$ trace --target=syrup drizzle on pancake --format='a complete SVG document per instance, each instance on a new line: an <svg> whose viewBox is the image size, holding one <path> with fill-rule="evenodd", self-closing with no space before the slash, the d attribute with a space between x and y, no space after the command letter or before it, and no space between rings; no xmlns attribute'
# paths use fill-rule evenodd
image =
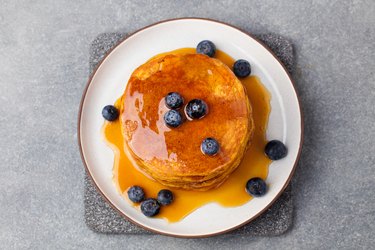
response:
<svg viewBox="0 0 375 250"><path fill-rule="evenodd" d="M222 185L217 188L202 192L200 191L191 191L169 188L162 185L141 172L129 153L124 148L124 140L121 131L121 125L119 120L111 123L106 121L103 127L104 138L108 145L113 149L115 157L114 158L113 179L119 192L132 204L133 204L127 197L127 189L131 186L138 185L144 188L147 197L156 197L159 190L165 188L169 189L174 193L175 199L173 203L167 206L163 206L160 213L156 218L163 218L171 222L176 222L181 220L195 210L200 207L210 202L214 202L226 207L233 207L243 205L252 198L245 192L245 185L248 179L256 177L266 178L268 173L268 167L271 162L264 154L264 148L266 144L266 132L270 108L270 94L264 87L256 76L251 76L241 80L247 91L247 93L252 105L255 128L252 142L239 166ZM232 58L218 49L214 57L220 60L231 68L234 62ZM191 48L185 48L167 53L195 53L195 49ZM114 105L119 108L121 104L121 97ZM139 209L138 204L134 206Z"/></svg>

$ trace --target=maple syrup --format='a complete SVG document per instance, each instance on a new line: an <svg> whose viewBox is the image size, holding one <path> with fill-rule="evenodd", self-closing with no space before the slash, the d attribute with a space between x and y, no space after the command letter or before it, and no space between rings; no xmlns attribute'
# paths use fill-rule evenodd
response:
<svg viewBox="0 0 375 250"><path fill-rule="evenodd" d="M158 192L162 189L168 189L172 191L174 195L174 201L169 206L162 206L160 213L155 217L167 219L170 222L176 222L181 220L195 210L200 207L208 203L214 202L226 207L233 207L242 205L249 201L252 197L245 192L245 185L248 180L254 177L259 177L266 180L268 172L268 167L271 162L264 154L264 148L266 144L266 132L270 110L270 94L255 75L240 80L246 89L248 97L252 105L252 113L255 125L255 128L251 144L247 150L239 166L229 177L224 183L217 188L206 191L191 191L171 188L163 185L150 178L140 171L135 162L130 155L125 149L123 136L121 132L121 125L119 120L112 122L105 122L103 126L103 134L106 142L114 150L114 155L113 180L118 190L126 200L133 204L127 197L127 192L128 188L134 185L138 185L143 188L148 198L156 198ZM217 49L215 57L231 68L234 62L232 58L223 52ZM191 48L184 48L163 54L174 53L195 53L195 49ZM121 97L116 101L115 106L119 109L121 105ZM134 204L134 206L139 208L138 204Z"/></svg>

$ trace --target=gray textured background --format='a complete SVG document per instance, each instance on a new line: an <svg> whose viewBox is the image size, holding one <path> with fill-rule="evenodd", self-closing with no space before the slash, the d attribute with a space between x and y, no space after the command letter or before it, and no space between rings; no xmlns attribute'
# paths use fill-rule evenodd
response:
<svg viewBox="0 0 375 250"><path fill-rule="evenodd" d="M114 1L104 4L100 1L28 1L0 1L0 98L1 120L0 141L1 152L0 175L0 248L8 249L17 248L88 248L139 249L147 247L160 248L202 249L206 248L261 249L373 248L375 244L375 153L375 75L375 1L363 1L202 1ZM302 101L305 118L305 142L302 157L293 182L295 206L295 223L293 228L282 236L267 238L255 238L224 236L206 239L187 240L161 236L132 236L95 234L86 227L83 217L83 182L84 172L79 155L76 140L76 120L79 102L87 77L90 42L100 33L111 31L133 31L143 26L163 19L183 16L198 16L219 19L256 33L274 32L286 37L294 43L297 61L295 79Z"/></svg>

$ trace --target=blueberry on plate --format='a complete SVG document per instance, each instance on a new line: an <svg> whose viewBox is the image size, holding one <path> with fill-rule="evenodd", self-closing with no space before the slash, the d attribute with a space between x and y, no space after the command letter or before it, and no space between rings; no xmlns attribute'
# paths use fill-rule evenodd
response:
<svg viewBox="0 0 375 250"><path fill-rule="evenodd" d="M171 109L176 109L180 108L183 104L183 99L181 95L179 93L175 92L169 92L165 98L165 102L167 107Z"/></svg>
<svg viewBox="0 0 375 250"><path fill-rule="evenodd" d="M141 203L141 211L144 215L148 217L152 217L156 215L160 212L160 205L156 199L152 198L149 198L145 200Z"/></svg>
<svg viewBox="0 0 375 250"><path fill-rule="evenodd" d="M174 198L173 194L170 190L164 189L163 189L159 191L157 197L158 202L162 205L167 205L171 204Z"/></svg>
<svg viewBox="0 0 375 250"><path fill-rule="evenodd" d="M288 151L286 146L280 141L276 140L270 140L265 147L265 153L268 157L269 159L274 160L278 160L284 158L287 154Z"/></svg>
<svg viewBox="0 0 375 250"><path fill-rule="evenodd" d="M181 125L182 123L182 117L180 113L178 111L174 110L170 110L164 114L164 120L167 126L174 128L175 128Z"/></svg>
<svg viewBox="0 0 375 250"><path fill-rule="evenodd" d="M144 190L139 186L133 186L129 188L127 192L128 196L128 197L131 201L136 203L140 202L144 200L145 196Z"/></svg>
<svg viewBox="0 0 375 250"><path fill-rule="evenodd" d="M210 57L213 57L216 51L216 47L213 42L212 42L208 40L203 40L197 45L196 52L199 54L204 54Z"/></svg>
<svg viewBox="0 0 375 250"><path fill-rule="evenodd" d="M251 67L249 62L243 59L240 59L236 61L233 66L233 71L236 76L242 78L249 76L251 73Z"/></svg>
<svg viewBox="0 0 375 250"><path fill-rule="evenodd" d="M201 150L204 154L212 156L216 154L219 150L219 144L215 139L211 138L207 138L203 140L201 144Z"/></svg>
<svg viewBox="0 0 375 250"><path fill-rule="evenodd" d="M206 115L208 110L207 105L203 100L198 99L194 99L190 101L188 101L190 102L186 105L185 110L187 116L192 119L199 119Z"/></svg>
<svg viewBox="0 0 375 250"><path fill-rule="evenodd" d="M117 108L112 105L108 105L104 107L102 111L102 115L104 118L105 119L109 121L113 121L117 119L119 115L119 112Z"/></svg>
<svg viewBox="0 0 375 250"><path fill-rule="evenodd" d="M265 181L262 179L258 177L257 177L250 179L246 184L246 192L255 197L259 197L263 196L266 192L267 191L267 187Z"/></svg>

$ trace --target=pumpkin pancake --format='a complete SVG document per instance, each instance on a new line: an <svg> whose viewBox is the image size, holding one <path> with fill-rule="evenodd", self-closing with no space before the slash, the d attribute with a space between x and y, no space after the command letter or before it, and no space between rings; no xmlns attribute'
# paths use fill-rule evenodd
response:
<svg viewBox="0 0 375 250"><path fill-rule="evenodd" d="M142 171L159 182L166 186L192 190L204 191L219 186L237 168L242 159L248 145L254 129L251 107L245 90L242 84L228 67L219 60L200 54L176 54L172 53L154 57L134 71L130 78L122 99L122 103L120 111L122 131L125 141L124 146ZM203 118L191 120L186 118L183 107L179 110L185 120L178 128L171 128L166 125L163 118L168 109L165 104L165 96L171 92L177 92L184 98L184 107L191 99L200 99L207 103L208 112ZM220 146L218 153L212 156L203 154L200 147L203 140L208 137L215 138Z"/></svg>

